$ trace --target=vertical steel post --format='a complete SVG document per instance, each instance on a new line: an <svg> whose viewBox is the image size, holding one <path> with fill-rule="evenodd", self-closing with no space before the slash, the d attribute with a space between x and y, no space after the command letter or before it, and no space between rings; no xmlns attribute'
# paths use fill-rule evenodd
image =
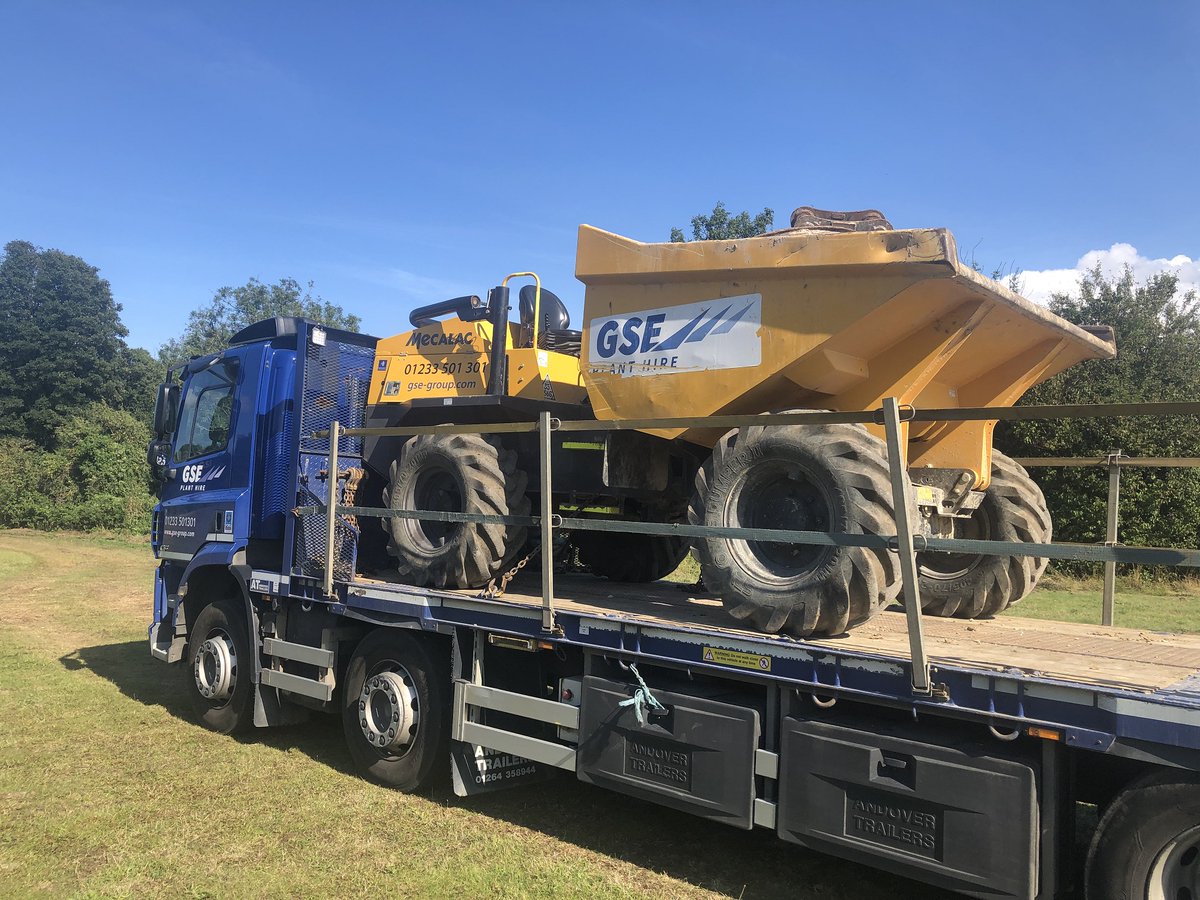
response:
<svg viewBox="0 0 1200 900"><path fill-rule="evenodd" d="M538 423L540 467L541 579L543 604L542 613L542 629L549 632L555 630L555 615L553 607L553 521L551 443L551 417L549 411L541 411Z"/></svg>
<svg viewBox="0 0 1200 900"><path fill-rule="evenodd" d="M1108 463L1109 484L1107 506L1106 547L1116 546L1118 536L1120 480L1120 474L1122 451L1118 450L1110 452L1107 459ZM1102 625L1113 626L1114 620L1116 564L1113 560L1104 563L1103 599L1102 606Z"/></svg>
<svg viewBox="0 0 1200 900"><path fill-rule="evenodd" d="M912 687L915 693L932 694L929 667L923 636L923 624L918 572L913 539L913 524L909 516L909 498L906 485L905 468L906 453L902 438L902 432L898 400L891 397L883 399L884 421L897 533L898 550L901 568L912 670Z"/></svg>
<svg viewBox="0 0 1200 900"><path fill-rule="evenodd" d="M335 559L335 542L337 494L339 459L338 460L340 427L336 420L331 423L329 431L329 452L326 507L326 562L323 588L326 596L332 596Z"/></svg>

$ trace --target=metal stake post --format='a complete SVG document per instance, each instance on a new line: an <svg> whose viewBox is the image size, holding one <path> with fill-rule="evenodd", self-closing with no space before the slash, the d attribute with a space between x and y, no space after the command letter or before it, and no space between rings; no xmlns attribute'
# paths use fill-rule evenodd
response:
<svg viewBox="0 0 1200 900"><path fill-rule="evenodd" d="M553 562L553 521L551 443L552 422L549 412L544 410L539 416L538 426L540 458L540 515L541 537L541 575L543 607L542 612L542 630L548 632L555 631L555 615L553 607L554 581Z"/></svg>
<svg viewBox="0 0 1200 900"><path fill-rule="evenodd" d="M1118 535L1120 478L1122 451L1118 450L1110 452L1107 459L1108 463L1109 483L1107 506L1106 547L1116 546ZM1114 620L1116 563L1108 560L1104 566L1102 625L1113 626Z"/></svg>
<svg viewBox="0 0 1200 900"><path fill-rule="evenodd" d="M906 456L901 438L901 423L897 399L888 397L883 400L883 410L900 560L912 667L912 685L914 692L927 695L932 693L929 666L924 644L921 602L912 528L909 513L909 499L906 488L905 467Z"/></svg>
<svg viewBox="0 0 1200 900"><path fill-rule="evenodd" d="M336 510L339 458L338 460L340 427L336 420L331 423L329 431L329 454L326 507L326 563L323 588L326 596L332 596L335 559L335 542Z"/></svg>

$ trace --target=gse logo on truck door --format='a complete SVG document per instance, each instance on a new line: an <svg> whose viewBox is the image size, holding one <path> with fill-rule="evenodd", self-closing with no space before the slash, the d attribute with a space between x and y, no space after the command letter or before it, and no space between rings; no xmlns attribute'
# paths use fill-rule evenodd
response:
<svg viewBox="0 0 1200 900"><path fill-rule="evenodd" d="M589 325L588 365L592 373L626 376L671 374L681 372L756 366L761 363L761 294L750 294L593 319Z"/></svg>
<svg viewBox="0 0 1200 900"><path fill-rule="evenodd" d="M203 485L221 476L226 471L226 466L217 466L205 472L205 463L183 466L180 477L182 483L186 485L202 485L197 489L203 489Z"/></svg>

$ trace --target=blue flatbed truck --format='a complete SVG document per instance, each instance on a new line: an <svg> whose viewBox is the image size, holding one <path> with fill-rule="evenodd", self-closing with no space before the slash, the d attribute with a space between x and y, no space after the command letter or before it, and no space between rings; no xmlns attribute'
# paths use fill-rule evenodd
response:
<svg viewBox="0 0 1200 900"><path fill-rule="evenodd" d="M1159 897L1186 900L1200 895L1200 638L1007 618L988 621L923 620L929 659L914 663L911 616L887 612L843 637L803 640L745 631L696 585L622 585L585 575L555 575L546 553L540 583L523 572L485 592L415 587L371 571L360 559L378 527L363 510L364 408L376 340L294 319L274 319L247 328L221 353L193 360L160 390L151 463L163 480L151 530L157 568L149 650L161 661L186 664L192 705L204 726L222 732L294 723L315 712L340 714L355 765L371 781L410 792L423 789L449 770L458 795L545 782L557 773L744 829L767 828L786 841L971 895L991 897ZM1100 816L1086 859L1076 859L1074 829L1078 803L1097 803Z"/></svg>

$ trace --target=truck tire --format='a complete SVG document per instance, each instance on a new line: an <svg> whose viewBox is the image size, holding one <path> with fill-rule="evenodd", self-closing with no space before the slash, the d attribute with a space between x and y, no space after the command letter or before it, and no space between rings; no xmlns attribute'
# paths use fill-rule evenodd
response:
<svg viewBox="0 0 1200 900"><path fill-rule="evenodd" d="M398 628L380 627L369 633L355 649L348 666L343 687L343 727L347 744L359 774L375 783L408 792L424 790L435 782L439 769L449 772L449 747L450 677L446 658L437 654L432 638Z"/></svg>
<svg viewBox="0 0 1200 900"><path fill-rule="evenodd" d="M689 552L690 544L686 539L677 537L592 531L580 531L572 533L571 540L578 549L580 563L594 574L614 581L634 583L646 583L656 581L674 572Z"/></svg>
<svg viewBox="0 0 1200 900"><path fill-rule="evenodd" d="M249 645L248 630L240 603L229 600L218 600L203 608L189 632L187 652L187 677L190 701L195 715L204 727L222 734L238 733L250 729L253 719L253 690L250 673L253 669L253 661Z"/></svg>
<svg viewBox="0 0 1200 900"><path fill-rule="evenodd" d="M991 556L926 552L918 554L922 610L935 615L974 619L993 616L1021 600L1032 591L1048 565L1048 559L1019 556ZM956 519L954 536L975 539L1048 543L1052 536L1051 517L1042 491L1021 466L999 451L992 450L992 480L982 502L970 519Z"/></svg>
<svg viewBox="0 0 1200 900"><path fill-rule="evenodd" d="M726 433L697 475L695 492L689 509L689 520L693 525L772 528L894 536L896 528L888 465L882 442L858 425L829 424L812 426L748 427ZM747 541L722 538L696 538L695 543L705 585L720 597L733 616L748 620L759 630L800 636L840 634L870 618L897 595L902 584L898 556L885 548L839 547Z"/></svg>
<svg viewBox="0 0 1200 900"><path fill-rule="evenodd" d="M1085 875L1085 896L1090 900L1129 900L1134 897L1156 900L1194 900L1200 896L1200 774L1184 770L1168 770L1143 777L1117 795L1100 818L1088 854Z"/></svg>
<svg viewBox="0 0 1200 900"><path fill-rule="evenodd" d="M420 435L409 440L392 466L383 502L385 507L408 510L424 509L474 514L529 516L530 503L526 493L527 475L517 468L517 454L503 449L497 440L482 435L464 434L456 435ZM397 518L383 520L389 537L388 551L399 560L399 572L417 585L469 588L484 587L526 543L527 527L492 523L453 523Z"/></svg>

